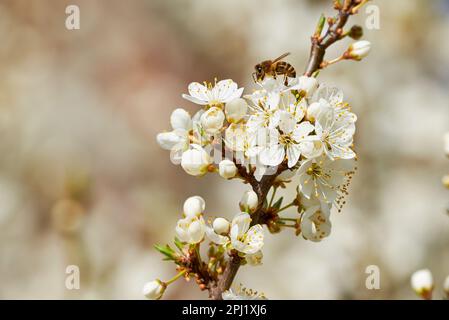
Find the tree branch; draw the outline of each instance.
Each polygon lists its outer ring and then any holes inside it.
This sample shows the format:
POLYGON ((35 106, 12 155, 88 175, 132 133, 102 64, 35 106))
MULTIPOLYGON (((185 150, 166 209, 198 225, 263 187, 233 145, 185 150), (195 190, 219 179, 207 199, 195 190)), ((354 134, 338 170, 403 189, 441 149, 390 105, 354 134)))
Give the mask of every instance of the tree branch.
MULTIPOLYGON (((285 160, 278 168, 275 174, 263 176, 259 183, 252 175, 246 173, 246 169, 239 165, 239 173, 246 178, 247 182, 251 184, 253 190, 258 196, 258 206, 255 212, 251 216, 252 219, 251 226, 261 223, 260 219, 263 211, 263 206, 269 191, 275 180, 278 175, 287 168, 285 160)), ((222 293, 229 289, 239 269, 243 259, 236 254, 231 256, 222 275, 216 285, 210 287, 210 297, 214 300, 222 300, 222 293)))
POLYGON ((321 69, 321 64, 323 63, 326 49, 334 43, 342 38, 343 28, 347 22, 350 15, 355 14, 359 5, 363 3, 363 0, 346 0, 343 5, 338 6, 337 3, 335 6, 339 11, 336 17, 328 20, 329 27, 324 35, 315 33, 311 38, 312 46, 311 45, 310 55, 304 75, 311 77, 314 72, 321 69))

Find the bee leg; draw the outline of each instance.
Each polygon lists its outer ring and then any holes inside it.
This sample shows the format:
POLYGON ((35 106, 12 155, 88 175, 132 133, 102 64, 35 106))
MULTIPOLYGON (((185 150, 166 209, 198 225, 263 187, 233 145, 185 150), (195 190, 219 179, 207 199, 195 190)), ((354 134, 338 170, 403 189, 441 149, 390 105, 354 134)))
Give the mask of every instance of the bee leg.
POLYGON ((288 86, 288 79, 287 74, 284 74, 284 85, 287 86, 288 86))

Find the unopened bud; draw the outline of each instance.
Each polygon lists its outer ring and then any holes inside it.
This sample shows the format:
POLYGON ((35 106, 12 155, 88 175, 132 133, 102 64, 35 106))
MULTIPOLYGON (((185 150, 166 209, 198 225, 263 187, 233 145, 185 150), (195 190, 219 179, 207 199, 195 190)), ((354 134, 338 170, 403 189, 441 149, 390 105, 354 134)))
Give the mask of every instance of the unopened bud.
POLYGON ((353 25, 349 31, 348 34, 348 36, 355 40, 359 40, 363 35, 363 28, 361 26, 357 25, 353 25))
POLYGON ((348 49, 345 53, 344 55, 347 59, 351 59, 358 60, 358 61, 367 56, 371 48, 371 44, 369 41, 363 40, 362 41, 358 41, 350 45, 348 49))
POLYGON ((414 290, 420 297, 424 299, 429 300, 432 298, 432 293, 434 286, 433 277, 429 269, 424 269, 422 270, 417 271, 412 275, 411 280, 411 285, 414 290))

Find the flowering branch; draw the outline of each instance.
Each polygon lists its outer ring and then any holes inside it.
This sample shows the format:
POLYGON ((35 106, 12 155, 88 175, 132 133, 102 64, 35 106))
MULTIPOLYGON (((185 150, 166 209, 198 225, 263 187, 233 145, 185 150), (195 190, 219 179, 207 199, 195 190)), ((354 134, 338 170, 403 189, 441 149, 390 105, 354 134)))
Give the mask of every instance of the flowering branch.
MULTIPOLYGON (((321 17, 314 34, 311 38, 312 43, 309 60, 304 74, 307 76, 312 76, 317 71, 325 67, 331 63, 325 63, 324 58, 326 49, 334 43, 348 35, 357 40, 363 35, 361 27, 355 26, 346 33, 344 33, 343 29, 347 22, 350 16, 357 13, 361 6, 362 6, 369 0, 344 0, 343 5, 337 0, 334 3, 334 8, 339 11, 336 17, 327 19, 328 27, 327 31, 322 36, 322 32, 324 25, 324 16, 321 17)), ((356 59, 361 56, 354 55, 354 50, 350 49, 337 60, 350 59, 356 59)))
POLYGON ((170 120, 173 131, 158 133, 157 140, 161 147, 171 151, 172 162, 181 165, 185 172, 194 176, 216 173, 226 179, 240 179, 251 186, 251 190, 246 191, 239 204, 240 210, 231 221, 221 217, 209 222, 204 219, 205 201, 199 196, 190 197, 184 202, 183 215, 176 227, 175 250, 168 245, 155 247, 168 260, 176 263, 178 274, 168 281, 155 280, 144 285, 144 295, 152 300, 161 298, 168 285, 183 277, 187 280, 194 277, 201 290, 207 290, 211 299, 264 299, 264 295, 243 287, 234 292, 231 288, 239 268, 244 265, 258 265, 262 263, 262 248, 264 244, 264 227, 273 234, 292 227, 297 235, 301 235, 304 239, 317 242, 329 236, 331 229, 330 215, 332 207, 341 210, 355 167, 356 154, 353 150, 356 116, 344 100, 341 90, 317 83, 316 70, 345 59, 360 60, 369 52, 369 41, 360 41, 353 44, 339 58, 326 62, 324 56, 326 48, 336 41, 345 37, 360 38, 362 32, 360 26, 343 33, 342 29, 350 15, 355 13, 367 0, 346 0, 342 6, 338 0, 334 2, 339 14, 337 18, 327 19, 328 30, 322 35, 326 19, 321 17, 312 40, 311 57, 305 75, 297 77, 291 65, 285 62, 268 60, 256 65, 255 79, 260 89, 242 97, 243 89, 230 79, 201 84, 196 82, 191 83, 183 97, 191 102, 203 106, 192 118, 184 109, 173 110, 170 120), (296 197, 289 203, 283 206, 283 197, 276 199, 276 190, 290 184, 295 176, 299 180, 296 197), (280 217, 279 213, 292 208, 298 212, 296 218, 280 217), (200 253, 207 240, 208 244, 207 259, 203 260, 200 253), (270 189, 274 189, 269 200, 267 199, 270 189))

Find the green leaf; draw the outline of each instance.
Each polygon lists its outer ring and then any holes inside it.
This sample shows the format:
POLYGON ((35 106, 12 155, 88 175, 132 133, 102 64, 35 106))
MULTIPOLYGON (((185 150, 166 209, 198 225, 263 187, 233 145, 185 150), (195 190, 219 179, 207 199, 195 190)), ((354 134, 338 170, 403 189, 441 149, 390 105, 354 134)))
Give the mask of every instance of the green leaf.
POLYGON ((181 242, 176 236, 174 239, 174 243, 177 248, 181 251, 183 250, 184 246, 183 242, 181 242))
POLYGON ((281 205, 282 205, 283 197, 279 198, 276 202, 276 203, 273 204, 273 207, 277 209, 280 209, 281 205))
POLYGON ((163 246, 161 245, 154 245, 155 249, 159 251, 162 254, 166 256, 167 257, 163 259, 165 260, 175 260, 175 258, 176 252, 168 245, 163 246))

